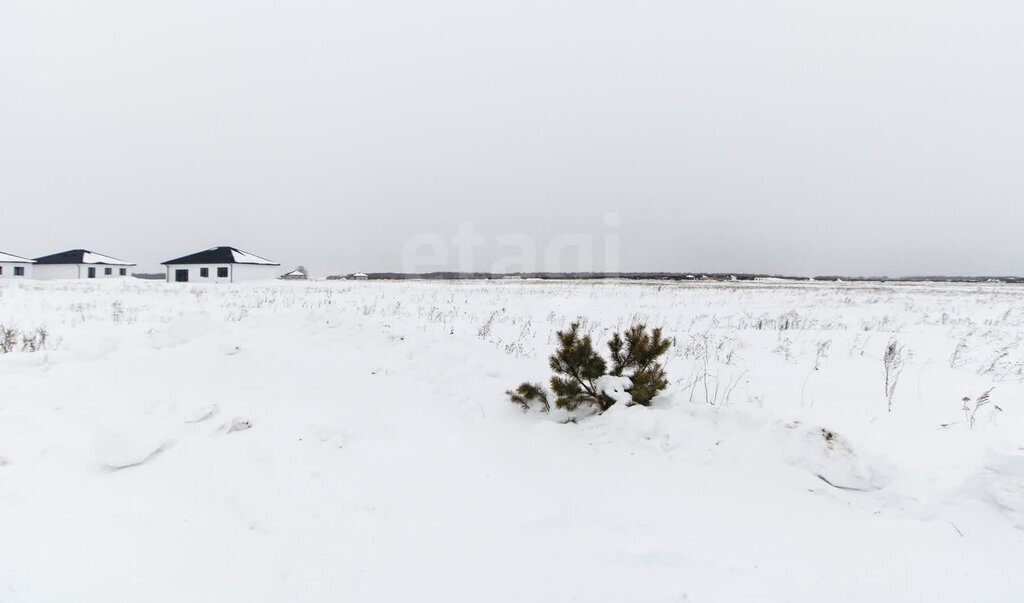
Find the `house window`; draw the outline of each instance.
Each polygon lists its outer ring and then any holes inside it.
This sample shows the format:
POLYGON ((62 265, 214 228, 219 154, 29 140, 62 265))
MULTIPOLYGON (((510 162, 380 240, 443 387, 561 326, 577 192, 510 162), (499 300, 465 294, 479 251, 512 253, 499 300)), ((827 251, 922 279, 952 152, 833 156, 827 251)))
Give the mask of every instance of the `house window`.
POLYGON ((209 277, 209 268, 203 267, 205 268, 200 268, 200 277, 204 278, 209 277))
POLYGON ((24 276, 24 267, 14 267, 14 276, 24 276))
POLYGON ((228 267, 218 267, 217 270, 217 276, 220 278, 227 278, 228 276, 229 271, 228 267))
POLYGON ((120 268, 119 271, 119 275, 122 276, 126 276, 127 272, 127 269, 125 268, 120 268))
POLYGON ((4 274, 3 273, 3 266, 0 266, 0 275, 4 274))
POLYGON ((189 282, 189 273, 188 269, 176 269, 175 271, 174 278, 175 282, 189 282))
POLYGON ((89 267, 87 273, 88 278, 95 278, 96 276, 96 268, 94 267, 89 267))
POLYGON ((109 268, 104 268, 104 274, 108 276, 111 275, 112 275, 112 268, 111 268, 107 267, 109 268))

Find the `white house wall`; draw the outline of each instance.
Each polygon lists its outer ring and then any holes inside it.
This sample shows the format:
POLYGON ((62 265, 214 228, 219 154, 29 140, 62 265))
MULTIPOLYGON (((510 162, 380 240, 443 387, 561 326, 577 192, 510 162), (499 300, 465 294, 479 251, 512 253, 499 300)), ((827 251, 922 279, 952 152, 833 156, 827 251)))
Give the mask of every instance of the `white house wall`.
POLYGON ((167 265, 166 281, 171 283, 176 282, 176 271, 181 270, 188 270, 188 283, 234 283, 265 279, 273 279, 278 276, 279 266, 275 266, 240 264, 185 264, 175 265, 167 265), (228 268, 228 277, 217 277, 217 268, 228 268), (201 275, 204 268, 208 270, 208 277, 202 277, 201 275))
POLYGON ((124 278, 130 277, 131 267, 125 266, 94 264, 34 264, 32 272, 34 278, 40 280, 73 279, 88 279, 88 268, 95 268, 95 279, 124 278), (105 272, 108 267, 112 271, 108 276, 105 272), (125 275, 120 275, 120 269, 125 269, 125 275))
POLYGON ((107 265, 97 264, 95 265, 83 265, 81 270, 82 278, 87 278, 88 268, 92 267, 96 268, 96 278, 128 278, 131 276, 132 266, 107 265), (106 269, 111 269, 111 274, 106 274, 106 269), (124 275, 119 274, 122 269, 126 272, 124 275))
POLYGON ((33 278, 40 280, 73 279, 79 278, 79 265, 63 264, 38 264, 34 266, 33 274, 33 278))
POLYGON ((281 273, 281 267, 276 265, 244 264, 236 264, 234 267, 234 282, 244 282, 256 280, 276 279, 281 273))
POLYGON ((4 279, 15 278, 19 279, 24 278, 32 278, 33 271, 32 273, 33 265, 29 263, 13 262, 0 262, 0 279, 4 279), (25 271, 23 276, 15 276, 15 268, 21 268, 25 271))
POLYGON ((175 282, 176 270, 188 270, 188 283, 231 283, 231 265, 227 264, 183 264, 181 265, 167 265, 167 282, 175 282), (228 276, 224 277, 217 277, 217 268, 228 268, 228 276), (208 277, 201 277, 202 269, 207 269, 208 277))

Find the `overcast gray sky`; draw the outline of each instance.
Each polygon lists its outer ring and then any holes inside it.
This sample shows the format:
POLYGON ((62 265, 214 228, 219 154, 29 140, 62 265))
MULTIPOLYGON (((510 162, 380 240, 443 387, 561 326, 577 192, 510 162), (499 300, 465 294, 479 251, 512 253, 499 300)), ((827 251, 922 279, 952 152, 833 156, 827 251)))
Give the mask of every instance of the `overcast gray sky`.
POLYGON ((228 244, 321 274, 400 269, 403 249, 416 236, 452 237, 463 222, 484 239, 471 256, 475 269, 486 270, 509 252, 496 244, 499 234, 527 233, 541 254, 560 234, 589 234, 599 270, 605 240, 618 238, 622 270, 709 270, 812 274, 1024 273, 1024 4, 1012 1, 911 2, 733 1, 279 1, 9 0, 0 4, 0 250, 32 257, 78 246, 136 261, 142 268, 213 245, 228 244), (608 213, 618 213, 620 225, 607 226, 608 213))

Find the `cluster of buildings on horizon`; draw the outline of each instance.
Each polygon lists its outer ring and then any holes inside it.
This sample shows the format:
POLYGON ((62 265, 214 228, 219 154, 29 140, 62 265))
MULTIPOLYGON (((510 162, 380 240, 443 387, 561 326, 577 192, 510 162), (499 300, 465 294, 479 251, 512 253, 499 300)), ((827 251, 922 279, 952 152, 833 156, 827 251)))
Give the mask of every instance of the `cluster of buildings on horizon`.
MULTIPOLYGON (((614 278, 631 280, 712 281, 788 281, 949 282, 987 282, 1024 283, 1024 277, 1010 276, 916 276, 904 277, 866 276, 829 276, 803 277, 746 273, 598 272, 576 273, 570 272, 505 273, 469 272, 433 272, 429 273, 378 273, 371 275, 356 273, 343 276, 328 276, 326 280, 345 279, 364 280, 371 277, 376 280, 413 279, 437 280, 476 279, 523 279, 588 280, 614 278)), ((234 283, 268 279, 305 280, 309 277, 303 267, 281 274, 279 263, 229 246, 218 246, 163 262, 166 282, 191 283, 234 283)), ((137 264, 83 249, 75 249, 31 259, 0 251, 0 279, 25 278, 41 280, 126 278, 131 276, 160 279, 160 274, 132 274, 131 270, 137 264)))
MULTIPOLYGON (((280 274, 280 264, 259 256, 227 246, 219 246, 163 262, 166 269, 166 282, 198 282, 231 283, 279 278, 290 279, 306 279, 304 270, 294 270, 285 274, 280 274)), ((137 264, 83 249, 75 249, 31 259, 0 252, 0 279, 15 278, 31 278, 41 280, 66 279, 94 279, 123 278, 131 276, 130 270, 137 264)), ((355 278, 366 277, 361 274, 355 278)))

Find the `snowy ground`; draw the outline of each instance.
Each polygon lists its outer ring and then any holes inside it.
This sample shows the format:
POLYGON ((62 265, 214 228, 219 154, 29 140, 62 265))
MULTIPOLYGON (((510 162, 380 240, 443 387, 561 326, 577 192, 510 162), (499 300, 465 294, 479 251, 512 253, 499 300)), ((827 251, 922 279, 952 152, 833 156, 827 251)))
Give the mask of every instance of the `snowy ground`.
POLYGON ((1024 592, 1024 306, 1024 288, 1009 285, 747 284, 562 283, 521 281, 437 283, 317 282, 203 287, 134 282, 19 282, 0 285, 0 323, 27 331, 46 325, 48 350, 0 353, 0 601, 511 601, 1020 601, 1024 592), (555 332, 580 315, 597 341, 637 320, 664 327, 677 343, 669 358, 670 391, 651 408, 622 407, 566 425, 564 414, 525 414, 503 395, 522 380, 544 381, 555 332), (881 358, 891 340, 902 346, 906 360, 888 412, 881 358), (972 428, 962 408, 991 387, 990 403, 976 410, 972 428))

